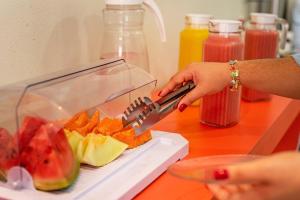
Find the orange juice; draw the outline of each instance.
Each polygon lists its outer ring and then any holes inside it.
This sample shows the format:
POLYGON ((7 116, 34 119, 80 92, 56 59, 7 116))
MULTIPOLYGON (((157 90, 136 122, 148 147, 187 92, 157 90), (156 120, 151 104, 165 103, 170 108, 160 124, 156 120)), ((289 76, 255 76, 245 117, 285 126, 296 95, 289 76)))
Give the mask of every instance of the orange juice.
POLYGON ((183 31, 181 31, 180 35, 180 39, 179 62, 179 70, 181 70, 185 68, 190 64, 194 62, 200 62, 202 61, 203 49, 203 44, 204 42, 207 38, 209 33, 208 29, 208 25, 209 19, 212 17, 209 15, 193 14, 189 14, 185 16, 185 27, 183 31))

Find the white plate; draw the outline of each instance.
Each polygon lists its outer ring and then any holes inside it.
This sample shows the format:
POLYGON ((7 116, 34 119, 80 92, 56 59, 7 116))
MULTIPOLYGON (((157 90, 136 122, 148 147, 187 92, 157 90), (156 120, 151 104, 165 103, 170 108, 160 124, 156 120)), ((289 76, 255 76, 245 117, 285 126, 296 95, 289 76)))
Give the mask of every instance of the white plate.
POLYGON ((0 187, 0 196, 4 198, 13 199, 40 199, 38 200, 47 199, 61 199, 65 200, 70 199, 86 199, 90 200, 95 199, 103 199, 107 200, 112 199, 131 199, 165 171, 167 170, 168 166, 185 157, 188 153, 188 141, 179 134, 157 131, 152 131, 153 139, 140 147, 126 151, 117 159, 111 163, 103 167, 99 168, 81 167, 80 174, 76 182, 73 186, 66 190, 55 192, 44 192, 26 189, 20 190, 14 190, 0 187))

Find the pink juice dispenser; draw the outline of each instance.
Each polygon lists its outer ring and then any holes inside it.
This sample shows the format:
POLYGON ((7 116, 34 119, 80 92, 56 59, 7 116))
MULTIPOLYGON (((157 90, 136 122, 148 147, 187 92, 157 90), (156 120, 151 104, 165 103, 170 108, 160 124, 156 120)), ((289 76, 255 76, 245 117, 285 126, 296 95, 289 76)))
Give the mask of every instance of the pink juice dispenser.
MULTIPOLYGON (((209 24, 209 35, 207 39, 204 44, 204 55, 203 60, 206 62, 227 62, 231 60, 242 60, 243 58, 244 45, 241 36, 241 22, 232 20, 211 20, 209 24)), ((241 90, 233 91, 228 86, 221 91, 215 94, 203 97, 201 116, 201 123, 211 126, 218 127, 226 127, 234 125, 239 122, 240 114, 240 108, 241 90)), ((216 79, 219 77, 215 77, 216 79)))
POLYGON ((147 6, 154 15, 157 22, 161 38, 162 41, 166 41, 166 37, 164 24, 162 16, 160 11, 156 3, 152 0, 105 0, 106 7, 103 11, 104 23, 104 29, 101 53, 101 58, 120 58, 125 59, 127 63, 135 65, 149 72, 149 65, 147 47, 144 35, 143 28, 143 20, 145 11, 142 6, 143 4, 147 6))
MULTIPOLYGON (((277 17, 277 16, 273 14, 263 13, 251 13, 250 21, 246 22, 245 27, 245 60, 260 59, 271 58, 275 58, 278 56, 278 52, 279 48, 284 48, 285 46, 286 35, 288 30, 288 25, 286 21, 277 17), (281 31, 281 35, 280 46, 278 46, 281 31), (281 27, 281 30, 280 30, 276 27, 281 27)), ((270 94, 243 87, 242 92, 242 98, 247 101, 253 101, 268 100, 272 97, 270 94)))

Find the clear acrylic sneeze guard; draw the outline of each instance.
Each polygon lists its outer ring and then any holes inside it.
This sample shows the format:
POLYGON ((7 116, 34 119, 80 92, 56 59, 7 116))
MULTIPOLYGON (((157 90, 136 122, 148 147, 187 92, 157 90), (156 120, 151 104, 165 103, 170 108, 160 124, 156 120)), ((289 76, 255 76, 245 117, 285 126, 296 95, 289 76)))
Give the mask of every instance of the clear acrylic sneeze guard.
POLYGON ((85 67, 65 70, 60 72, 29 81, 15 84, 0 88, 1 95, 0 102, 0 187, 5 187, 11 189, 33 188, 28 171, 20 166, 19 160, 14 160, 7 169, 7 157, 12 157, 17 156, 19 149, 18 141, 11 144, 7 142, 10 140, 17 141, 18 130, 21 126, 24 117, 29 116, 40 117, 49 121, 58 121, 68 119, 75 114, 81 111, 88 110, 99 110, 101 114, 101 118, 106 116, 113 117, 119 117, 132 100, 140 96, 149 96, 156 85, 156 80, 146 72, 139 68, 131 65, 126 64, 123 60, 104 60, 92 65, 85 67))

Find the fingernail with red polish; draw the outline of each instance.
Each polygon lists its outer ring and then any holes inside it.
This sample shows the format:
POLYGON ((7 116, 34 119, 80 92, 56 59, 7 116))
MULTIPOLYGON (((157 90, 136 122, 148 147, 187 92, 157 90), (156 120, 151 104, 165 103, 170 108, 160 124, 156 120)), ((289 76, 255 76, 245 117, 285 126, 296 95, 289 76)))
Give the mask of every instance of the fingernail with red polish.
POLYGON ((185 104, 181 104, 179 107, 179 111, 182 112, 186 109, 187 105, 185 104))
POLYGON ((159 91, 158 96, 161 96, 162 91, 159 91))
POLYGON ((218 169, 214 171, 213 174, 215 180, 225 180, 229 178, 229 175, 227 170, 225 169, 218 169))

